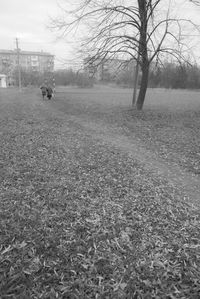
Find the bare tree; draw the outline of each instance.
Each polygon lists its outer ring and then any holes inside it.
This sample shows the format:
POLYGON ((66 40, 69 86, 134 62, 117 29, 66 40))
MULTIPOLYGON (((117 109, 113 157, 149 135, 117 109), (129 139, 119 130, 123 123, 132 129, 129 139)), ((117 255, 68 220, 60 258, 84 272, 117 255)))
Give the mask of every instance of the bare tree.
POLYGON ((200 5, 200 0, 188 0, 191 2, 197 5, 200 5))
POLYGON ((171 0, 80 0, 77 7, 71 11, 67 10, 64 11, 66 15, 62 18, 53 19, 52 27, 58 30, 64 36, 72 32, 78 32, 77 28, 88 33, 86 38, 82 39, 81 48, 84 52, 90 55, 90 60, 95 62, 113 58, 119 58, 122 60, 134 60, 139 64, 141 72, 141 79, 139 92, 136 103, 137 110, 142 110, 147 89, 150 64, 154 61, 158 63, 164 55, 169 55, 179 60, 186 60, 185 56, 187 47, 183 34, 186 24, 196 27, 190 20, 182 19, 178 19, 170 15, 171 0))

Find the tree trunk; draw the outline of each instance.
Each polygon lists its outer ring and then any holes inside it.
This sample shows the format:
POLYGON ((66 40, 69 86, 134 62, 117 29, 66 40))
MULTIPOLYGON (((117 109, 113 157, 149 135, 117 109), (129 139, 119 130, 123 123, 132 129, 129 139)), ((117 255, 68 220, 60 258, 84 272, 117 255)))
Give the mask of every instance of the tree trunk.
POLYGON ((141 56, 141 67, 142 73, 140 89, 136 105, 137 110, 142 110, 144 102, 148 84, 149 66, 148 56, 147 41, 147 37, 148 17, 147 11, 148 9, 148 3, 151 3, 151 1, 143 0, 138 0, 138 4, 140 19, 141 22, 140 29, 139 52, 141 56))
POLYGON ((136 102, 137 90, 138 86, 138 82, 139 66, 139 56, 138 54, 138 59, 136 63, 135 69, 134 88, 132 103, 132 107, 134 107, 136 102))
POLYGON ((136 104, 137 111, 138 110, 142 110, 144 102, 147 89, 148 83, 149 67, 150 66, 146 66, 142 68, 142 73, 140 89, 138 97, 136 104))

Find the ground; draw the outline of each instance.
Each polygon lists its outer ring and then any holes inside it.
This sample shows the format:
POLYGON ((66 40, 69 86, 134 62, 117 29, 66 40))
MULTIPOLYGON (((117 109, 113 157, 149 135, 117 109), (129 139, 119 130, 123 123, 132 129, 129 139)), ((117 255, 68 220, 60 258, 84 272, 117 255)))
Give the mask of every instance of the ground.
POLYGON ((98 86, 92 89, 58 88, 55 98, 51 101, 43 101, 38 90, 24 89, 21 93, 11 89, 0 91, 1 155, 0 248, 0 298, 120 298, 200 298, 200 196, 199 183, 200 165, 199 161, 200 151, 200 92, 182 91, 148 90, 144 111, 138 112, 130 108, 132 90, 98 86))

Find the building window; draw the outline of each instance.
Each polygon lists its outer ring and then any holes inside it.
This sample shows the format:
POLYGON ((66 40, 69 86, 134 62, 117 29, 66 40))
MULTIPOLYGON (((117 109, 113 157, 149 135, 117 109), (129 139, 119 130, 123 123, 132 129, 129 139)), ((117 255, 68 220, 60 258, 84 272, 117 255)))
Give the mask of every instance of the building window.
POLYGON ((38 61, 38 56, 31 56, 31 60, 34 61, 38 61))

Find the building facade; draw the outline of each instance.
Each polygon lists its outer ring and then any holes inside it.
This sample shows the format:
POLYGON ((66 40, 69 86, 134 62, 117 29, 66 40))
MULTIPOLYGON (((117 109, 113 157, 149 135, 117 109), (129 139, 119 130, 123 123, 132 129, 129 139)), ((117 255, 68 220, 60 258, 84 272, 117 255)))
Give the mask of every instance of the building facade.
POLYGON ((7 86, 7 79, 6 75, 2 74, 0 74, 0 88, 6 88, 7 86))
MULTIPOLYGON (((22 51, 20 49, 19 54, 19 64, 22 70, 29 71, 35 71, 43 73, 44 72, 53 72, 54 66, 54 55, 51 54, 46 52, 40 51, 42 52, 22 51)), ((12 75, 13 71, 17 68, 18 64, 18 55, 17 50, 0 50, 0 73, 10 76, 12 75)))
POLYGON ((118 59, 107 59, 104 61, 99 60, 91 61, 89 57, 84 60, 84 69, 86 73, 87 73, 89 77, 94 78, 98 81, 111 81, 115 80, 120 76, 121 72, 125 70, 128 71, 134 69, 136 63, 132 60, 127 61, 118 59))

